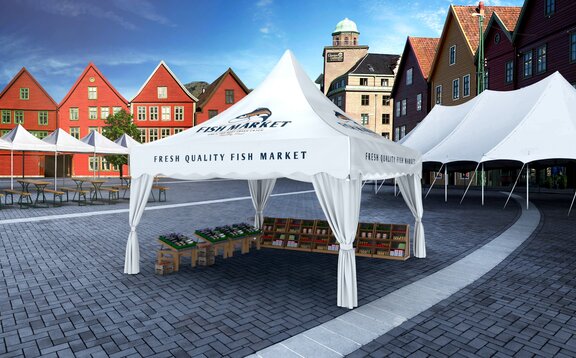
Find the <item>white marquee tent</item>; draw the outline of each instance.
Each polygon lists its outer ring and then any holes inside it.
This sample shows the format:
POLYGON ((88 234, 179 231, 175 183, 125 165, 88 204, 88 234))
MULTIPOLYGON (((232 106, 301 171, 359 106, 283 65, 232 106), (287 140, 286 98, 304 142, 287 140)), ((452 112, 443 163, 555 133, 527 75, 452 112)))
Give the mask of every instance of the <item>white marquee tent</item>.
POLYGON ((324 212, 340 245, 338 273, 338 305, 350 308, 357 307, 355 255, 353 245, 359 217, 362 180, 371 180, 398 177, 403 196, 416 219, 415 238, 415 257, 425 257, 424 233, 421 221, 423 210, 421 200, 421 160, 418 152, 385 139, 359 125, 348 117, 321 93, 303 71, 291 52, 287 51, 262 84, 234 106, 205 123, 170 137, 132 148, 132 179, 130 197, 130 232, 126 250, 125 273, 134 274, 139 273, 139 250, 136 230, 148 198, 155 175, 162 175, 179 179, 231 178, 248 180, 256 215, 255 221, 257 226, 261 223, 266 202, 278 177, 283 177, 312 182, 324 212))

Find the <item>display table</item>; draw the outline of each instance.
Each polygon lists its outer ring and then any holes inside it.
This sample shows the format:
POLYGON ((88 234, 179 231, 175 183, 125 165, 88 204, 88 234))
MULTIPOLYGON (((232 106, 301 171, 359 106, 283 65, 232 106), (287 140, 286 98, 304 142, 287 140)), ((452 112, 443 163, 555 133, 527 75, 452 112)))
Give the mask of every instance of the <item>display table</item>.
POLYGON ((248 253, 252 242, 256 242, 257 249, 260 249, 260 239, 261 231, 250 225, 242 223, 229 226, 224 226, 208 229, 196 230, 195 235, 213 247, 216 253, 221 249, 223 253, 223 258, 225 259, 233 256, 235 247, 239 244, 241 253, 244 254, 248 253))

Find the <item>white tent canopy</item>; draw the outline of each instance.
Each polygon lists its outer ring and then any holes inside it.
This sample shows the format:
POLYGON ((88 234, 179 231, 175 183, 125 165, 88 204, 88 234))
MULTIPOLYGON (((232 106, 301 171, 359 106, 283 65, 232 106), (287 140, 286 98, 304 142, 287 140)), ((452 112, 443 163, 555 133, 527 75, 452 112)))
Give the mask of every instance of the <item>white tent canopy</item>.
POLYGON ((350 308, 357 306, 355 259, 353 244, 358 222, 362 180, 382 179, 399 177, 405 200, 416 216, 415 243, 415 257, 425 257, 420 184, 421 160, 419 152, 390 141, 366 129, 352 120, 321 93, 306 75, 288 50, 262 84, 241 101, 207 122, 170 137, 132 148, 132 180, 130 198, 130 233, 126 250, 125 273, 139 273, 139 253, 136 229, 144 209, 154 176, 161 175, 182 179, 232 178, 249 180, 250 189, 256 210, 256 223, 261 218, 265 203, 272 191, 275 178, 282 177, 312 182, 325 214, 340 245, 338 284, 338 305, 350 308))
POLYGON ((92 147, 92 152, 96 154, 129 154, 128 148, 123 147, 112 141, 101 134, 97 131, 90 131, 86 136, 80 139, 80 141, 92 147))
POLYGON ((59 152, 80 153, 93 153, 94 149, 91 145, 84 143, 72 136, 64 130, 60 128, 58 128, 50 134, 43 139, 44 142, 55 146, 55 150, 59 152))
POLYGON ((114 141, 117 144, 121 146, 129 149, 129 150, 135 146, 137 146, 141 145, 141 144, 130 136, 128 134, 124 133, 123 135, 114 141))

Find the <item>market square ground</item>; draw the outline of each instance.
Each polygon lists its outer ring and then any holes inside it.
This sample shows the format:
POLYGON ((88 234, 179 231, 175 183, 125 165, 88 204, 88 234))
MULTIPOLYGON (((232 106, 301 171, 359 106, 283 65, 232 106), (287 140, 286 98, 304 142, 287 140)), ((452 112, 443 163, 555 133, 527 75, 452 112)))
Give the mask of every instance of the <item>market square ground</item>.
MULTIPOLYGON (((192 234, 195 229, 252 220, 253 210, 246 183, 241 181, 171 182, 167 203, 149 203, 138 230, 141 250, 141 274, 123 275, 124 253, 129 230, 127 202, 111 205, 20 210, 16 207, 4 207, 0 212, 0 356, 151 356, 238 357, 249 355, 349 311, 336 306, 336 280, 337 256, 267 249, 218 260, 213 267, 192 269, 186 265, 177 273, 166 276, 154 275, 154 264, 158 235, 173 231, 192 234), (218 199, 236 199, 222 203, 218 199)), ((514 356, 576 356, 575 279, 576 234, 573 229, 574 216, 566 216, 571 197, 567 194, 532 194, 532 200, 542 213, 540 225, 533 236, 498 267, 468 287, 354 352, 350 356, 514 356)), ((460 192, 454 191, 445 204, 441 192, 434 193, 424 201, 428 257, 404 262, 357 258, 359 304, 363 305, 451 264, 489 241, 514 223, 520 211, 516 203, 503 210, 505 196, 497 192, 488 192, 485 206, 481 207, 478 193, 472 192, 459 206, 460 192)), ((324 218, 310 184, 280 180, 274 191, 275 196, 270 199, 265 215, 281 217, 324 218)), ((413 223, 413 218, 401 197, 394 197, 390 187, 375 196, 370 185, 363 190, 361 222, 413 223)))

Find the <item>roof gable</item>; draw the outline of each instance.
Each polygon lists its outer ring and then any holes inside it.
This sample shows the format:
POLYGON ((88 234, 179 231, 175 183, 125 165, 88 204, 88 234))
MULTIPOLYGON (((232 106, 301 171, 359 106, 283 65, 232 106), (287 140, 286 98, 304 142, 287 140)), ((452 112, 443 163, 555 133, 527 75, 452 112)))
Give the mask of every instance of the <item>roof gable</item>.
POLYGON ((409 37, 408 41, 417 60, 421 71, 424 78, 428 79, 431 68, 436 52, 438 44, 440 40, 439 38, 429 38, 413 37, 409 37))
POLYGON ((138 98, 154 78, 158 76, 162 71, 166 72, 182 91, 185 95, 195 102, 198 102, 198 98, 192 95, 186 88, 178 79, 168 66, 164 61, 160 61, 160 62, 136 94, 132 99, 131 102, 138 101, 138 98))
POLYGON ((32 82, 36 87, 38 89, 44 94, 50 103, 54 105, 54 109, 56 109, 58 105, 54 100, 39 83, 30 73, 24 66, 13 78, 5 87, 0 94, 0 101, 2 100, 5 94, 23 78, 27 76, 32 82))
POLYGON ((123 102, 128 106, 128 101, 111 85, 107 79, 92 62, 90 62, 79 77, 66 95, 60 103, 60 107, 64 105, 70 97, 75 91, 76 89, 90 71, 91 70, 95 72, 109 89, 123 102))
POLYGON ((198 108, 202 108, 207 103, 208 103, 222 83, 223 83, 227 76, 231 76, 239 85, 245 92, 247 95, 250 91, 239 78, 231 68, 229 68, 206 88, 204 92, 199 96, 198 108))

